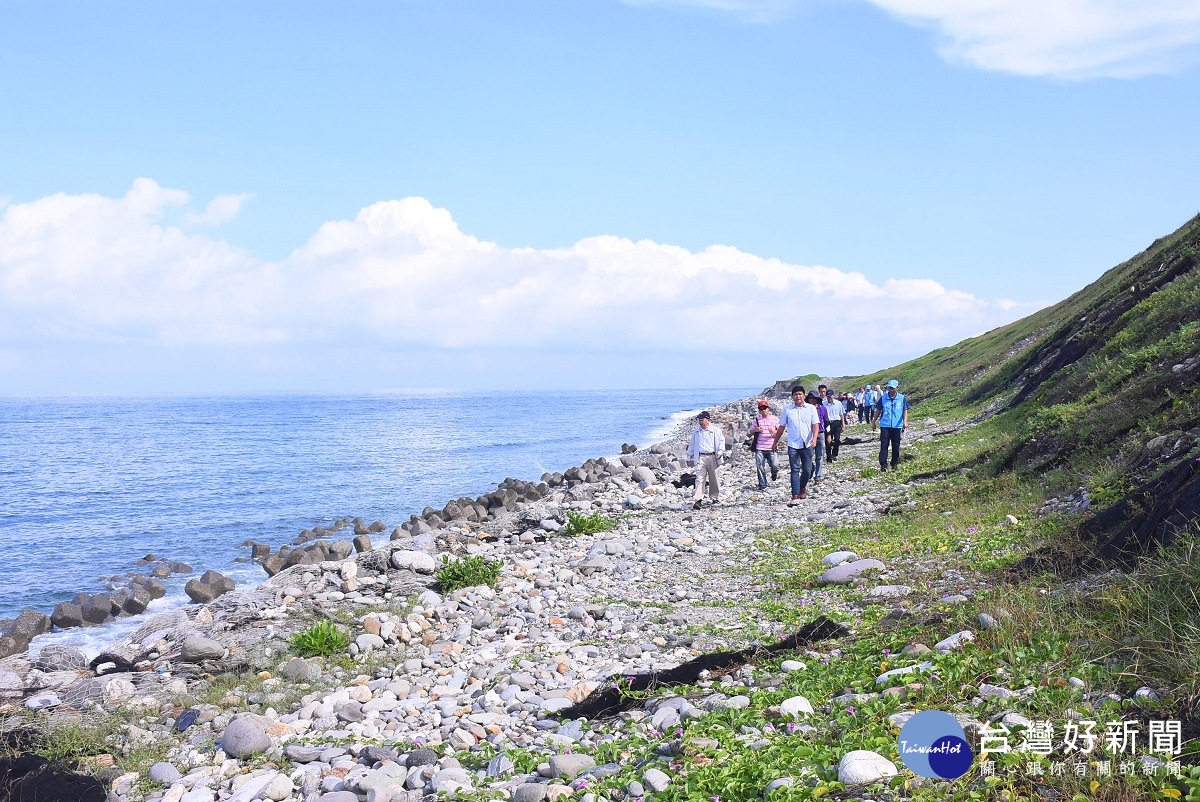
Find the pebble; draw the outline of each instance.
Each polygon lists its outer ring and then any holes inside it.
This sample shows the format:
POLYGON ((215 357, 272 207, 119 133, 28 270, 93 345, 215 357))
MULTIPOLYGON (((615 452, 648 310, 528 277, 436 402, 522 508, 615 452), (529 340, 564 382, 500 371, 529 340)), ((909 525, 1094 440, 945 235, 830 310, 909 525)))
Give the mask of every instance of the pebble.
POLYGON ((656 768, 650 768, 645 771, 642 778, 644 783, 655 793, 661 793, 667 789, 671 783, 671 778, 662 771, 656 768))

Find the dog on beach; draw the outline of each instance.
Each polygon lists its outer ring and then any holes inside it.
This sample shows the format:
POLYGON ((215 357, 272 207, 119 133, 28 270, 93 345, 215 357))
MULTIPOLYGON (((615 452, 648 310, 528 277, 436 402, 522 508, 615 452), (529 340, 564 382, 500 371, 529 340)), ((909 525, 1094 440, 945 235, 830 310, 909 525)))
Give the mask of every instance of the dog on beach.
POLYGON ((680 489, 686 487, 695 487, 696 481, 696 477, 694 473, 682 473, 678 480, 673 480, 671 483, 675 488, 680 489))

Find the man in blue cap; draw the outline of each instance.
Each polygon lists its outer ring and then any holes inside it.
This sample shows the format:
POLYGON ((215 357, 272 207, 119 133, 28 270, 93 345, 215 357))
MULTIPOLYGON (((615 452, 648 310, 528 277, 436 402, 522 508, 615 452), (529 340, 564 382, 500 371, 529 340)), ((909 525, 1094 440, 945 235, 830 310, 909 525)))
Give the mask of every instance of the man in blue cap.
POLYGON ((888 464, 889 446, 891 451, 891 469, 897 468, 900 460, 900 444, 902 432, 906 431, 909 405, 904 395, 898 392, 899 381, 892 379, 886 384, 886 390, 881 397, 879 407, 880 448, 879 459, 881 471, 886 471, 888 464))

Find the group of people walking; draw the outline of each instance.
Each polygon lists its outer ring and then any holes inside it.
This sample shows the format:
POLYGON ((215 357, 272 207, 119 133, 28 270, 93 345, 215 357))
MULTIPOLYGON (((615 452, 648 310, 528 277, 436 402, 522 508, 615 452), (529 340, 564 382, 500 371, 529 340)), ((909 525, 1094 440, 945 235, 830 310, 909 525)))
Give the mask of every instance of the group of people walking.
MULTIPOLYGON (((881 472, 899 465, 901 434, 907 427, 909 405, 905 396, 898 391, 899 383, 894 378, 884 386, 863 385, 856 392, 836 394, 823 384, 814 391, 806 391, 802 384, 791 387, 791 401, 776 417, 766 399, 758 401, 758 415, 751 427, 759 490, 768 487, 768 470, 771 482, 779 478, 775 455, 781 442, 786 437, 791 489, 791 505, 807 498, 809 484, 824 481, 824 463, 838 460, 843 435, 854 414, 859 424, 869 423, 880 435, 879 463, 881 472)), ((712 425, 710 413, 700 412, 687 452, 687 465, 697 468, 693 509, 699 508, 706 492, 714 503, 719 496, 719 467, 725 451, 725 439, 719 426, 712 425)))

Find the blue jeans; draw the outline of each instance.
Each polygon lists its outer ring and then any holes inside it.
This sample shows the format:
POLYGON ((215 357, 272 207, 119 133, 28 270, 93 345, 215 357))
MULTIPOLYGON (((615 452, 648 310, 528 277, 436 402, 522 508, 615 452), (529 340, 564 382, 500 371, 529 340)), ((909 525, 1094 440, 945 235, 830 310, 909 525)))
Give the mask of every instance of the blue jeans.
POLYGON ((813 447, 794 448, 789 445, 788 450, 792 496, 797 496, 806 488, 813 474, 813 463, 814 451, 813 447))
POLYGON ((900 442, 903 429, 899 427, 880 427, 880 446, 879 461, 881 470, 887 469, 889 446, 891 447, 891 466, 894 470, 898 466, 900 459, 900 442))
POLYGON ((765 489, 767 486, 767 472, 766 468, 769 464, 772 478, 776 477, 778 470, 776 464, 774 451, 770 450, 755 449, 755 458, 757 470, 758 485, 759 489, 765 489))

